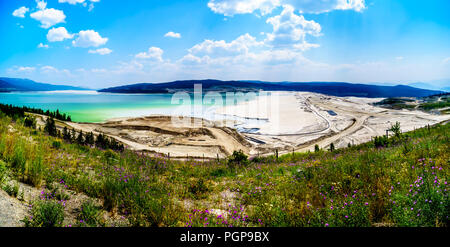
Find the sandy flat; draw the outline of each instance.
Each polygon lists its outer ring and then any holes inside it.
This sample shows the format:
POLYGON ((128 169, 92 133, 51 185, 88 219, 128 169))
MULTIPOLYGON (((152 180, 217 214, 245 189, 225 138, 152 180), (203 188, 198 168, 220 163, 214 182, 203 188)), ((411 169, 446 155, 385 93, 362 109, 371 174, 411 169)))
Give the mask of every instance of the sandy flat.
POLYGON ((271 95, 264 95, 258 97, 254 100, 232 106, 228 106, 217 109, 216 113, 228 116, 237 116, 243 118, 256 119, 261 121, 244 121, 244 123, 237 124, 239 127, 249 129, 258 129, 255 133, 263 135, 275 135, 298 134, 307 131, 315 131, 326 128, 327 122, 313 111, 300 94, 285 92, 272 92, 271 95))

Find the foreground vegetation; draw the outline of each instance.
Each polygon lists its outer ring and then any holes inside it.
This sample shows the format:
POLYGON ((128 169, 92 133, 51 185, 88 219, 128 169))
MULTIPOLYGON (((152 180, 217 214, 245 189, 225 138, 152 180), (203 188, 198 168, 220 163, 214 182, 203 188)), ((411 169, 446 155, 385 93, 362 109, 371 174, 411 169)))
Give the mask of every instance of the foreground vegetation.
POLYGON ((274 156, 249 160, 245 154, 237 151, 228 159, 203 162, 197 161, 175 161, 160 157, 152 157, 127 150, 121 151, 106 150, 48 135, 46 131, 38 131, 32 126, 27 128, 24 118, 13 119, 2 114, 0 118, 0 181, 2 189, 9 189, 14 197, 21 193, 4 181, 13 180, 31 185, 43 191, 31 201, 30 214, 23 221, 26 226, 68 226, 64 213, 71 196, 65 189, 91 197, 76 210, 76 226, 108 226, 101 216, 103 212, 122 216, 132 226, 182 226, 192 227, 239 226, 314 226, 325 227, 342 226, 346 227, 383 226, 425 226, 448 227, 450 206, 448 181, 450 159, 449 124, 438 125, 403 134, 399 131, 392 137, 377 138, 374 142, 325 152, 319 148, 313 153, 296 153, 278 157, 274 156), (101 204, 93 203, 98 198, 101 204))

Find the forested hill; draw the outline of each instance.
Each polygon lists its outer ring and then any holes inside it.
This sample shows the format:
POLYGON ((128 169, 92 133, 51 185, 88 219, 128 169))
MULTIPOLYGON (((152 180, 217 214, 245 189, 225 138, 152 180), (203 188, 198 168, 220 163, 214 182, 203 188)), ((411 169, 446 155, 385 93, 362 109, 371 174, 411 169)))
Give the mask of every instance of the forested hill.
POLYGON ((0 92, 4 92, 25 91, 46 91, 69 90, 87 90, 84 88, 77 87, 71 86, 61 85, 57 85, 37 82, 27 79, 14 78, 0 77, 0 92))
POLYGON ((180 91, 186 91, 191 92, 194 88, 194 84, 202 84, 202 88, 203 92, 214 91, 257 91, 261 90, 270 91, 302 91, 320 93, 335 96, 346 96, 369 97, 373 98, 378 97, 422 97, 440 93, 439 91, 415 88, 410 86, 399 85, 395 86, 384 86, 364 84, 358 84, 342 82, 279 82, 247 81, 231 81, 209 80, 188 80, 184 81, 178 81, 162 83, 145 83, 121 86, 99 90, 99 92, 136 94, 141 93, 168 93, 180 91))

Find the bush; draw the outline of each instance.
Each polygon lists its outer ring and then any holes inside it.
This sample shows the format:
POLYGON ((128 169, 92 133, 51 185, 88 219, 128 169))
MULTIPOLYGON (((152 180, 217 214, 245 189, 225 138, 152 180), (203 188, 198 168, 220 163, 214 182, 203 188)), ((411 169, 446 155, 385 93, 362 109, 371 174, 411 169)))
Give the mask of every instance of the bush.
POLYGON ((398 122, 396 122, 396 124, 391 126, 390 131, 392 131, 393 132, 395 137, 399 138, 400 137, 402 133, 401 132, 400 123, 398 122))
POLYGON ((51 136, 57 136, 57 130, 56 126, 55 121, 52 117, 48 117, 46 121, 46 124, 44 130, 51 136))
POLYGON ((60 149, 61 147, 61 142, 57 141, 53 141, 52 146, 52 147, 56 149, 60 149))
POLYGON ((244 154, 242 150, 238 151, 234 151, 232 155, 230 156, 228 160, 228 164, 230 167, 234 167, 238 165, 241 166, 245 166, 249 164, 248 156, 244 154))
POLYGON ((330 150, 331 152, 335 151, 335 148, 334 143, 331 143, 330 146, 330 150))
POLYGON ((11 185, 7 183, 3 188, 4 191, 9 195, 13 197, 17 197, 19 192, 19 187, 18 183, 15 183, 12 187, 11 185))
POLYGON ((69 194, 65 193, 63 189, 59 188, 53 188, 52 193, 55 197, 57 200, 61 201, 65 201, 70 200, 70 198, 69 194))
POLYGON ((24 122, 24 126, 27 127, 34 129, 36 128, 36 120, 35 118, 31 116, 27 116, 26 118, 25 116, 24 122))
POLYGON ((63 223, 64 219, 64 208, 62 204, 53 200, 39 200, 34 203, 31 210, 31 217, 27 217, 22 220, 25 224, 26 227, 61 227, 63 223))
POLYGON ((320 150, 319 144, 318 146, 316 143, 315 148, 315 152, 319 152, 320 150))
POLYGON ((196 180, 190 184, 189 189, 188 189, 195 199, 200 199, 205 193, 209 191, 209 189, 204 179, 203 178, 199 178, 201 179, 196 180))
POLYGON ((379 136, 381 137, 376 136, 374 139, 374 144, 376 148, 385 147, 387 147, 389 143, 389 140, 387 136, 379 136))
POLYGON ((78 220, 80 220, 80 224, 83 226, 84 225, 92 227, 101 226, 105 225, 104 224, 101 220, 100 216, 101 212, 101 209, 93 203, 94 202, 90 200, 85 202, 81 205, 81 210, 78 216, 78 220))

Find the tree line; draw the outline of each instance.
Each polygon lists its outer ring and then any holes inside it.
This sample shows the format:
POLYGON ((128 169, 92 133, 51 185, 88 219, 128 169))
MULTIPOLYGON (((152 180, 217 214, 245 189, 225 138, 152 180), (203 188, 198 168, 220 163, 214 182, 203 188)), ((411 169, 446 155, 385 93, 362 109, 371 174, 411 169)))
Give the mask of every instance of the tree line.
POLYGON ((22 107, 14 106, 10 104, 0 104, 0 111, 4 113, 6 115, 13 118, 24 118, 25 116, 25 112, 33 113, 48 116, 55 119, 63 121, 67 121, 71 122, 71 118, 70 115, 63 113, 59 113, 61 112, 57 109, 56 111, 52 111, 48 110, 45 111, 41 109, 34 108, 23 106, 22 107))
POLYGON ((124 145, 120 143, 113 138, 111 138, 105 135, 100 133, 100 134, 96 136, 91 132, 85 134, 81 129, 78 133, 75 129, 70 129, 70 130, 66 127, 64 127, 62 132, 58 130, 55 124, 55 120, 51 117, 48 117, 45 124, 44 131, 51 136, 59 137, 70 143, 76 143, 80 145, 95 147, 103 149, 109 149, 117 151, 124 151, 124 145))

